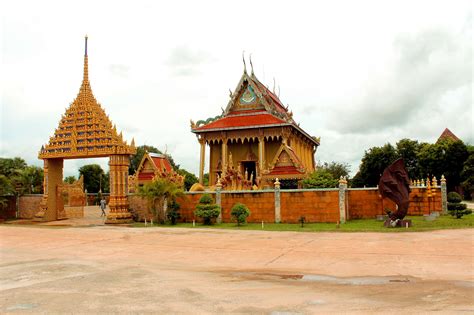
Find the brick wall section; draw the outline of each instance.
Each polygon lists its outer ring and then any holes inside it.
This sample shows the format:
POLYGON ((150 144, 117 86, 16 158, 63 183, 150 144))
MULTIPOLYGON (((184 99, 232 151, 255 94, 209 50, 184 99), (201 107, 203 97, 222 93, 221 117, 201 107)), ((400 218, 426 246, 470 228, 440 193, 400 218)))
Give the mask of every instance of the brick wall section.
POLYGON ((130 211, 135 218, 139 221, 144 221, 145 219, 146 218, 148 222, 153 216, 151 211, 149 208, 149 203, 147 199, 135 194, 129 194, 128 197, 130 211))
POLYGON ((43 195, 39 194, 37 195, 26 195, 20 196, 19 201, 19 218, 22 219, 33 219, 34 215, 38 210, 39 212, 40 204, 43 195))
MULTIPOLYGON (((202 197, 203 193, 186 193, 184 197, 178 198, 177 201, 180 205, 180 209, 181 219, 182 222, 191 222, 194 220, 199 221, 199 218, 194 217, 194 212, 196 208, 196 206, 199 202, 199 199, 202 197)), ((210 193, 210 194, 215 201, 216 197, 215 199, 215 193, 210 193)))
POLYGON ((281 191, 281 221, 284 223, 298 223, 301 216, 305 217, 306 222, 335 222, 339 221, 339 194, 338 190, 322 190, 318 191, 303 191, 289 192, 281 191))
POLYGON ((222 193, 222 222, 233 222, 231 216, 231 208, 237 203, 243 203, 249 208, 251 215, 247 218, 247 222, 274 222, 275 218, 275 209, 274 192, 256 191, 255 192, 235 193, 227 193, 229 192, 222 193))
MULTIPOLYGON (((393 211, 396 209, 394 202, 385 198, 382 205, 382 200, 377 189, 353 189, 348 189, 346 197, 347 198, 346 205, 349 219, 373 218, 377 215, 384 215, 385 213, 384 209, 387 208, 393 211)), ((410 203, 408 211, 408 215, 418 215, 429 214, 430 212, 437 211, 441 212, 441 188, 431 188, 434 193, 434 197, 428 198, 425 188, 417 188, 412 188, 410 195, 410 203)))

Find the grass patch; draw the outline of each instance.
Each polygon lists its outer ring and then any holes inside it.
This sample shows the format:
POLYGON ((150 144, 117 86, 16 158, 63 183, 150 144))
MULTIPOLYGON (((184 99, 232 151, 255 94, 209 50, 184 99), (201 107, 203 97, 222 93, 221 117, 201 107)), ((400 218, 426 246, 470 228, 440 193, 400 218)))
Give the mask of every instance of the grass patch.
MULTIPOLYGON (((405 217, 412 220, 413 226, 409 228, 388 228, 384 227, 382 222, 371 219, 351 220, 337 228, 336 223, 306 223, 303 228, 299 224, 277 223, 264 223, 264 231, 286 231, 309 232, 410 232, 449 229, 472 228, 474 225, 474 214, 463 216, 460 220, 448 215, 441 216, 433 221, 427 221, 422 217, 419 216, 405 217)), ((250 230, 262 230, 262 223, 249 223, 239 226, 235 223, 224 223, 208 226, 196 223, 194 228, 217 229, 250 230)), ((192 223, 179 223, 175 225, 163 225, 155 224, 151 226, 148 223, 148 227, 161 227, 186 228, 193 228, 192 223)), ((137 222, 132 225, 135 227, 145 227, 144 223, 137 222)))

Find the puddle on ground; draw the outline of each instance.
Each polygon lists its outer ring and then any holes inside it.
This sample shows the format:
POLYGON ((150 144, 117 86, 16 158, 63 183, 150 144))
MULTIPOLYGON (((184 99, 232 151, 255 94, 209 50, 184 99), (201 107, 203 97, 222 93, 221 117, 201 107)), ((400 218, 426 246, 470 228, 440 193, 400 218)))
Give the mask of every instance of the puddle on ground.
POLYGON ((350 285, 379 285, 395 283, 406 283, 415 282, 415 279, 402 276, 396 276, 378 277, 374 276, 364 277, 341 277, 322 275, 300 274, 289 274, 267 273, 240 272, 233 274, 237 276, 254 279, 263 278, 271 279, 272 278, 276 278, 284 280, 292 280, 308 282, 314 282, 331 284, 350 285))
POLYGON ((318 282, 332 283, 336 284, 351 285, 377 285, 386 284, 394 282, 409 282, 411 281, 405 278, 401 279, 395 279, 388 277, 356 277, 342 278, 330 276, 322 275, 304 275, 302 278, 303 281, 318 282))
POLYGON ((32 304, 24 303, 22 304, 17 304, 6 308, 7 311, 24 310, 30 310, 38 306, 37 304, 32 304))

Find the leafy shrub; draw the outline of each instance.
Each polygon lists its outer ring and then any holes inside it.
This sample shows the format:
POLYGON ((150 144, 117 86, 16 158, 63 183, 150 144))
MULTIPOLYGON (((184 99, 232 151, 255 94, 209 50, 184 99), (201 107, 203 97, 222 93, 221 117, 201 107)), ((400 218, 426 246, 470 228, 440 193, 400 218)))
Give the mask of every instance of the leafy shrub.
POLYGON ((202 204, 212 204, 214 201, 211 195, 209 194, 202 194, 204 195, 200 198, 199 203, 202 204))
POLYGON ((214 204, 214 201, 212 197, 208 194, 204 194, 200 199, 199 203, 196 207, 195 213, 194 211, 195 216, 202 218, 205 225, 211 225, 216 218, 220 215, 220 208, 218 205, 214 204))
POLYGON ((460 203, 462 200, 462 196, 455 192, 449 192, 447 196, 447 201, 450 203, 460 203))
POLYGON ((180 208, 180 204, 173 200, 172 200, 170 204, 168 206, 167 213, 167 217, 170 222, 172 225, 176 225, 177 221, 177 220, 181 218, 179 210, 180 208))
POLYGON ((461 201, 461 197, 458 193, 454 192, 450 192, 447 197, 448 201, 448 210, 452 216, 454 216, 459 219, 460 218, 464 215, 472 214, 472 210, 468 209, 466 204, 462 204, 461 201))
POLYGON ((231 210, 231 216, 236 220, 238 225, 240 226, 240 224, 245 224, 246 222, 247 217, 250 215, 250 212, 247 206, 241 203, 235 203, 231 210))
POLYGON ((302 183, 304 188, 333 188, 337 186, 338 184, 338 179, 335 179, 331 173, 327 170, 323 169, 319 169, 314 172, 308 177, 303 180, 302 183))

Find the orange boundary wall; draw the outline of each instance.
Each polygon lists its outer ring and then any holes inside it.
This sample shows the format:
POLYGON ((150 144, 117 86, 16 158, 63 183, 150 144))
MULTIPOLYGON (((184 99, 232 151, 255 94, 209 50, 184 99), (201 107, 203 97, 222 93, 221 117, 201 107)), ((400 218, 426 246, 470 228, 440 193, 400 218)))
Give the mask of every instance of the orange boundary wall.
MULTIPOLYGON (((377 188, 365 188, 361 189, 353 188, 343 190, 337 189, 280 190, 280 215, 282 223, 297 223, 302 215, 307 222, 337 222, 341 220, 339 202, 341 192, 345 194, 345 200, 344 209, 347 220, 367 218, 374 218, 385 213, 384 208, 395 211, 395 204, 391 201, 380 197, 377 188)), ((222 222, 232 222, 230 212, 233 205, 238 202, 245 204, 252 212, 247 222, 274 222, 276 209, 276 190, 263 190, 261 191, 221 191, 222 222)), ((436 211, 441 212, 441 187, 432 188, 433 196, 429 198, 426 187, 413 187, 410 196, 410 204, 408 215, 423 215, 436 211)), ((187 192, 184 197, 179 198, 181 217, 183 222, 200 221, 194 215, 195 208, 204 192, 187 192)), ((150 216, 145 203, 138 195, 129 195, 130 207, 140 221, 150 216)), ((216 191, 208 193, 216 200, 216 191)))

